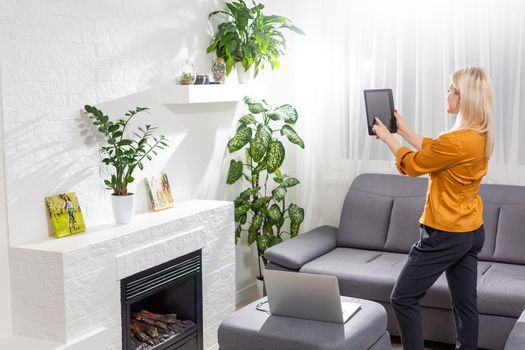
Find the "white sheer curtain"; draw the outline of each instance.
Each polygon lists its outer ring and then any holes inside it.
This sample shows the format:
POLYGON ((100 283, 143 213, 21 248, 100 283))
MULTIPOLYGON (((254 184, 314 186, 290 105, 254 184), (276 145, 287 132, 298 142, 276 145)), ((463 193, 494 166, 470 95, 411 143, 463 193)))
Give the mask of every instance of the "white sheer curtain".
POLYGON ((455 117, 446 113, 446 92, 451 74, 458 68, 477 65, 487 68, 493 79, 495 91, 495 148, 484 183, 525 184, 525 29, 523 24, 525 7, 520 1, 395 1, 293 0, 293 20, 308 35, 291 40, 289 53, 294 72, 291 84, 294 104, 301 113, 302 122, 296 127, 308 146, 298 154, 296 172, 302 183, 299 202, 305 206, 304 231, 321 224, 338 224, 341 205, 349 185, 355 176, 365 172, 398 173, 394 163, 394 157, 384 143, 367 135, 362 89, 389 87, 393 89, 396 107, 414 131, 432 138, 452 126, 455 117))

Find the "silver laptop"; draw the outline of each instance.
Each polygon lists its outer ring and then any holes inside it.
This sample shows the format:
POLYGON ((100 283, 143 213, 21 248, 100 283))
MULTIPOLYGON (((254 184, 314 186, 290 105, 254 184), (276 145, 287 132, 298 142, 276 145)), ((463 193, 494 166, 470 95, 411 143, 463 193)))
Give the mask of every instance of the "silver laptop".
POLYGON ((336 323, 345 323, 351 316, 357 312, 360 307, 360 303, 346 302, 342 302, 339 292, 338 280, 335 276, 268 270, 264 270, 264 277, 269 306, 269 310, 272 315, 314 320, 336 323))

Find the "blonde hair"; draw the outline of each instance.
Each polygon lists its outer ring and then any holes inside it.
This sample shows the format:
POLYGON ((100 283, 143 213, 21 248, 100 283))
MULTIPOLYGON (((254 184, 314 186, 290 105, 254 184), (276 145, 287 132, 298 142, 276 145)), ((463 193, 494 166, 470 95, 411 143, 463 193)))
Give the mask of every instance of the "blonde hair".
POLYGON ((480 67, 467 67, 458 70, 452 74, 451 78, 452 86, 454 93, 459 94, 460 98, 459 105, 459 112, 453 127, 448 131, 441 134, 459 130, 473 130, 480 133, 486 133, 485 157, 489 158, 494 148, 493 118, 493 86, 490 77, 485 69, 480 67), (475 124, 480 126, 474 129, 475 124))

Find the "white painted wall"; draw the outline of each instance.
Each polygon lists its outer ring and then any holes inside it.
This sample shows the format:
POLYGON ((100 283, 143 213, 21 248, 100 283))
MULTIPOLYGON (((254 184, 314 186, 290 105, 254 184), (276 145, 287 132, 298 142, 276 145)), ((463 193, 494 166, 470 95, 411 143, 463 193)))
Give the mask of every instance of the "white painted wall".
MULTIPOLYGON (((11 313, 10 292, 8 254, 8 237, 7 222, 6 207, 5 184, 5 166, 4 164, 3 129, 0 129, 0 277, 4 282, 0 284, 0 310, 4 310, 0 314, 0 338, 11 333, 11 313)), ((1 85, 0 87, 0 128, 3 124, 2 94, 1 85)), ((0 68, 0 78, 2 72, 0 68)))
MULTIPOLYGON (((136 176, 137 212, 147 210, 142 178, 164 170, 168 173, 176 201, 196 198, 232 200, 240 188, 224 185, 230 156, 226 152, 227 140, 235 130, 240 104, 219 104, 188 106, 163 105, 159 103, 154 88, 163 82, 174 78, 177 64, 191 57, 199 72, 207 73, 213 57, 204 53, 209 41, 210 28, 207 17, 210 12, 223 6, 220 0, 161 0, 153 2, 137 1, 76 0, 65 2, 24 0, 3 0, 0 4, 0 95, 2 100, 3 122, 0 152, 5 159, 5 165, 0 161, 0 277, 8 280, 7 239, 11 245, 50 239, 44 204, 44 196, 74 190, 79 197, 87 227, 112 223, 109 193, 102 186, 105 171, 101 165, 98 150, 101 141, 87 118, 79 114, 83 104, 96 104, 112 117, 120 117, 127 110, 136 106, 151 107, 151 113, 137 118, 137 124, 151 123, 169 138, 171 146, 136 176)), ((263 74, 258 80, 261 85, 267 85, 267 100, 276 105, 289 102, 286 81, 290 70, 283 57, 281 70, 263 74)), ((253 249, 240 244, 237 248, 237 291, 253 285, 257 268, 253 249)), ((0 297, 7 305, 0 305, 0 334, 9 332, 10 324, 8 288, 4 283, 0 288, 0 297)), ((294 17, 289 2, 265 1, 270 12, 294 17)), ((287 154, 289 165, 285 172, 294 174, 294 150, 287 154)))

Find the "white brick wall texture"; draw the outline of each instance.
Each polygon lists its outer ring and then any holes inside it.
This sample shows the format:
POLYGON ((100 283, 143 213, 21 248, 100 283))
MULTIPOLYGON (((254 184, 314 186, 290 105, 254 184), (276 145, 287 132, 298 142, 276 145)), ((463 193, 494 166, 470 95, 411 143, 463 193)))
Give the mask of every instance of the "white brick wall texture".
MULTIPOLYGON (((237 108, 235 104, 177 107, 160 104, 153 88, 174 78, 177 64, 192 58, 199 73, 208 73, 213 56, 204 54, 210 38, 208 14, 222 6, 222 0, 159 0, 153 1, 61 0, 2 0, 0 4, 0 84, 3 140, 5 159, 5 176, 9 245, 13 247, 49 239, 48 224, 43 200, 45 196, 70 191, 77 193, 88 229, 113 222, 109 193, 102 184, 109 170, 101 166, 98 150, 102 141, 86 117, 79 113, 84 104, 95 104, 112 117, 121 117, 128 109, 138 106, 151 107, 151 114, 141 116, 135 124, 155 124, 170 141, 170 147, 147 165, 144 172, 138 172, 130 189, 135 191, 137 212, 148 210, 142 178, 167 171, 176 202, 194 198, 213 199, 234 199, 234 190, 224 185, 229 160, 225 150, 228 139, 235 129, 237 108)), ((52 320, 58 324, 69 322, 64 310, 67 300, 56 301, 49 294, 41 299, 57 305, 52 309, 26 303, 26 299, 39 299, 23 291, 26 286, 38 283, 46 292, 53 290, 59 293, 65 289, 63 276, 52 275, 55 268, 64 274, 64 262, 51 260, 57 255, 52 252, 42 252, 25 257, 23 248, 9 250, 14 283, 12 299, 16 329, 26 325, 29 332, 40 338, 53 339, 68 337, 63 327, 45 327, 45 320, 52 320), (31 329, 32 323, 25 322, 31 317, 41 321, 42 327, 31 329), (44 271, 42 276, 28 269, 28 264, 44 271), (24 257, 41 260, 25 262, 24 257)), ((206 265, 219 271, 209 279, 231 278, 231 270, 220 268, 231 258, 219 252, 229 249, 230 240, 206 238, 206 242, 217 247, 217 251, 210 249, 206 265)), ((238 289, 252 285, 256 269, 253 249, 238 245, 238 289)), ((286 89, 273 89, 276 103, 285 102, 286 89)), ((228 308, 219 300, 214 300, 214 308, 228 308)), ((221 286, 227 290, 235 288, 234 284, 221 286)), ((268 0, 267 5, 283 2, 268 0)), ((105 277, 102 269, 98 278, 105 277)), ((8 235, 0 233, 0 240, 8 235)))
POLYGON ((171 220, 159 222, 157 213, 147 214, 152 225, 138 230, 133 229, 133 225, 118 235, 108 234, 108 238, 104 240, 105 230, 87 234, 100 236, 93 242, 81 241, 84 237, 71 237, 70 241, 50 241, 11 248, 12 282, 14 317, 14 333, 41 339, 71 343, 101 327, 107 328, 109 336, 103 349, 121 349, 121 321, 120 280, 130 275, 165 262, 202 247, 203 284, 204 348, 210 349, 217 345, 217 328, 222 319, 235 308, 235 272, 233 202, 195 200, 181 203, 172 210, 185 213, 171 220))
POLYGON ((174 114, 173 110, 159 102, 152 90, 163 82, 173 81, 177 66, 190 57, 199 72, 208 74, 213 57, 205 52, 210 39, 209 13, 220 5, 215 1, 162 0, 153 2, 89 0, 56 1, 52 0, 5 0, 0 3, 0 79, 4 116, 7 197, 10 240, 12 245, 37 241, 48 238, 48 227, 43 198, 48 195, 74 190, 79 197, 86 221, 90 226, 112 221, 109 193, 102 184, 107 171, 101 164, 101 157, 98 152, 102 140, 88 118, 79 113, 85 104, 94 104, 115 119, 136 106, 151 107, 150 114, 142 114, 133 125, 153 124, 170 139, 170 147, 147 165, 144 172, 137 172, 131 189, 137 192, 137 211, 147 210, 147 205, 142 178, 164 170, 168 172, 176 200, 195 198, 225 198, 217 194, 217 184, 224 184, 224 173, 206 178, 206 185, 202 184, 204 172, 209 165, 222 170, 225 152, 214 152, 215 146, 224 151, 234 120, 236 105, 191 109, 174 114))

